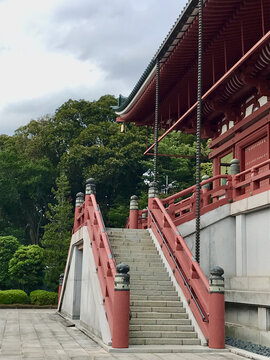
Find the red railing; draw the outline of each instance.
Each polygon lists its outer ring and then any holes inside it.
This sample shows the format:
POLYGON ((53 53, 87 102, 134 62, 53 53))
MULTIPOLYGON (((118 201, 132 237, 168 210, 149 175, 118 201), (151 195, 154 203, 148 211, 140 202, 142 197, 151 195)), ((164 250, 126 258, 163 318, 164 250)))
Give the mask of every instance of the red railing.
POLYGON ((149 218, 148 223, 157 239, 178 283, 180 286, 199 325, 206 339, 209 337, 209 284, 207 279, 199 265, 194 259, 190 250, 174 224, 170 216, 164 207, 161 200, 157 198, 151 199, 149 210, 149 218))
POLYGON ((233 197, 234 201, 240 200, 247 197, 257 194, 270 189, 270 159, 265 161, 237 174, 235 174, 232 178, 233 193, 233 197))
POLYGON ((103 298, 103 302, 106 310, 109 326, 112 334, 113 332, 113 308, 114 286, 114 279, 116 272, 116 266, 102 217, 99 207, 96 201, 95 195, 91 194, 92 195, 86 195, 85 201, 81 207, 77 207, 73 231, 75 231, 82 226, 87 226, 88 231, 91 242, 94 258, 103 298))
MULTIPOLYGON (((207 185, 210 186, 214 185, 212 189, 204 188, 201 189, 201 214, 203 214, 218 207, 228 203, 232 201, 232 177, 229 175, 218 175, 201 182, 202 187, 207 185), (225 185, 219 185, 222 181, 226 183, 225 185)), ((185 222, 195 218, 196 204, 196 185, 194 185, 169 197, 161 200, 163 205, 173 221, 173 223, 177 226, 185 222)))
POLYGON ((77 231, 81 226, 87 226, 96 267, 106 313, 112 337, 112 347, 128 347, 128 334, 124 334, 121 337, 119 342, 119 331, 121 333, 121 327, 128 328, 128 325, 122 324, 118 324, 118 319, 116 319, 114 315, 117 308, 119 308, 119 304, 115 304, 116 300, 114 285, 115 281, 116 269, 116 265, 101 213, 94 194, 85 196, 85 201, 81 207, 76 207, 75 212, 75 218, 73 232, 77 231))
MULTIPOLYGON (((138 218, 137 223, 137 228, 140 229, 147 229, 148 227, 147 213, 147 209, 143 209, 145 210, 138 210, 138 215, 137 213, 138 218)), ((128 229, 130 229, 130 216, 129 216, 126 222, 125 228, 128 229)))

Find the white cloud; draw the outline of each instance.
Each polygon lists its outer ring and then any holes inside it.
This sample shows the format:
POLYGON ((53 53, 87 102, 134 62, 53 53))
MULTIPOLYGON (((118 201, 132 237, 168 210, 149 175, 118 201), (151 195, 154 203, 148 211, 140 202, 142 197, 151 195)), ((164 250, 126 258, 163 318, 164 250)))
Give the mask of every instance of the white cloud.
POLYGON ((4 0, 0 2, 0 122, 0 133, 5 132, 11 134, 18 126, 26 124, 30 120, 55 111, 56 106, 71 98, 77 99, 84 98, 91 100, 96 99, 106 93, 118 94, 122 93, 126 95, 133 87, 184 5, 185 0, 151 0, 147 1, 143 0, 80 0, 75 1, 67 0, 4 0))

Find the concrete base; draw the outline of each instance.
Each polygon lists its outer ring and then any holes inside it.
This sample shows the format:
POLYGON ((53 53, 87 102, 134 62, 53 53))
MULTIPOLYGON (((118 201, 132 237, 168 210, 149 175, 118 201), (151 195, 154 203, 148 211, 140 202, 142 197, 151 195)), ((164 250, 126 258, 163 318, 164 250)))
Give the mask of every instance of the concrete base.
MULTIPOLYGON (((233 203, 222 206, 201 216, 201 259, 200 263, 204 272, 208 277, 210 269, 217 264, 224 269, 225 285, 226 317, 226 335, 254 342, 266 346, 270 346, 270 264, 269 260, 270 246, 270 190, 233 203)), ((195 220, 177 226, 193 254, 195 253, 195 220)))
POLYGON ((95 336, 100 337, 105 344, 111 345, 111 335, 103 303, 103 299, 97 273, 91 246, 91 240, 88 232, 87 227, 83 227, 72 236, 70 248, 61 295, 59 303, 58 311, 70 319, 81 321, 81 325, 95 334, 95 336), (83 244, 83 250, 79 247, 83 244))

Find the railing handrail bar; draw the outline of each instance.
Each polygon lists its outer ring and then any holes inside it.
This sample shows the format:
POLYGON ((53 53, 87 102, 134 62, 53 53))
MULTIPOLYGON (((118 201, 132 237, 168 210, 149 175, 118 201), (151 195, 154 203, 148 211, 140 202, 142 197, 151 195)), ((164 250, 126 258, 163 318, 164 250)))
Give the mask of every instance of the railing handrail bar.
POLYGON ((198 309, 202 317, 202 318, 204 322, 206 318, 194 295, 180 268, 177 263, 174 255, 171 251, 161 231, 152 214, 149 208, 147 206, 147 210, 151 217, 164 243, 173 261, 183 280, 188 290, 198 309))
MULTIPOLYGON (((192 186, 186 189, 182 190, 181 191, 166 198, 162 199, 162 202, 167 202, 176 198, 178 198, 182 196, 191 192, 196 189, 196 185, 192 185, 192 186)), ((201 182, 200 185, 201 186, 205 185, 219 179, 223 178, 227 179, 231 179, 231 175, 221 174, 208 179, 201 182)), ((225 184, 224 186, 226 186, 225 184)))
POLYGON ((207 290, 209 290, 209 284, 204 274, 200 268, 198 264, 194 259, 193 255, 191 251, 184 241, 175 225, 172 220, 171 218, 165 210, 165 209, 162 203, 159 198, 154 198, 154 199, 162 212, 166 218, 167 221, 177 237, 178 237, 181 244, 181 245, 192 262, 195 268, 203 283, 207 290))
POLYGON ((237 178, 250 172, 252 172, 253 169, 256 169, 266 165, 270 163, 270 159, 268 159, 261 163, 255 165, 250 168, 247 169, 241 172, 234 175, 235 177, 236 178, 237 178))
MULTIPOLYGON (((105 237, 106 241, 106 245, 108 245, 109 246, 110 254, 108 254, 107 249, 107 247, 105 246, 108 257, 110 262, 112 261, 113 263, 113 271, 115 275, 116 271, 116 266, 115 259, 111 246, 109 239, 104 222, 99 206, 96 201, 95 195, 93 194, 90 195, 95 213, 97 218, 98 224, 100 221, 103 227, 103 228, 100 229, 105 237)), ((100 223, 99 226, 100 228, 100 223)))

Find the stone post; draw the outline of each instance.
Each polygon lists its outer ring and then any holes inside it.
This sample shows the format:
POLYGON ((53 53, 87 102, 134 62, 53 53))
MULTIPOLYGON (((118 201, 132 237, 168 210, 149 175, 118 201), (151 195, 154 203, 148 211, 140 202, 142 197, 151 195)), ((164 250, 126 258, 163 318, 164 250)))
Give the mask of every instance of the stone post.
POLYGON ((82 206, 84 202, 84 193, 80 192, 76 194, 76 198, 75 207, 78 208, 82 206))
MULTIPOLYGON (((155 197, 158 197, 158 183, 156 182, 152 182, 149 184, 148 197, 148 207, 151 212, 155 207, 154 200, 155 197)), ((151 221, 151 216, 148 216, 148 227, 150 227, 151 221)))
POLYGON ((117 273, 115 276, 114 292, 113 307, 113 323, 112 346, 114 348, 128 348, 129 344, 129 329, 130 307, 130 285, 129 266, 125 264, 121 263, 116 266, 117 273))
POLYGON ((224 274, 224 270, 220 266, 216 266, 210 270, 209 286, 210 290, 209 316, 209 347, 217 349, 225 349, 225 310, 224 287, 224 279, 222 275, 224 274))
POLYGON ((92 178, 90 178, 86 180, 86 186, 85 195, 87 196, 92 194, 96 195, 96 187, 95 180, 92 178))
POLYGON ((59 281, 58 296, 58 302, 59 302, 62 289, 64 274, 63 272, 61 275, 60 273, 59 281))
MULTIPOLYGON (((210 183, 208 183, 206 184, 201 186, 202 192, 202 207, 203 207, 208 205, 210 201, 209 200, 209 196, 206 195, 206 194, 210 189, 210 183)), ((209 178, 209 176, 208 175, 204 175, 203 177, 202 175, 202 181, 208 180, 209 178)))
POLYGON ((239 173, 240 171, 240 161, 237 159, 232 159, 230 163, 230 171, 231 175, 234 175, 239 173))
POLYGON ((130 199, 130 204, 129 227, 131 229, 138 229, 138 214, 139 210, 138 203, 138 198, 136 195, 132 195, 130 199))
POLYGON ((80 224, 79 219, 78 221, 78 216, 80 213, 80 209, 84 202, 84 194, 81 192, 80 192, 76 194, 75 209, 75 214, 74 223, 73 232, 76 231, 80 224))
POLYGON ((236 201, 237 194, 238 192, 236 187, 234 186, 238 183, 239 179, 237 179, 234 175, 238 174, 240 171, 240 163, 238 159, 232 159, 230 163, 230 172, 232 176, 232 200, 236 201))

